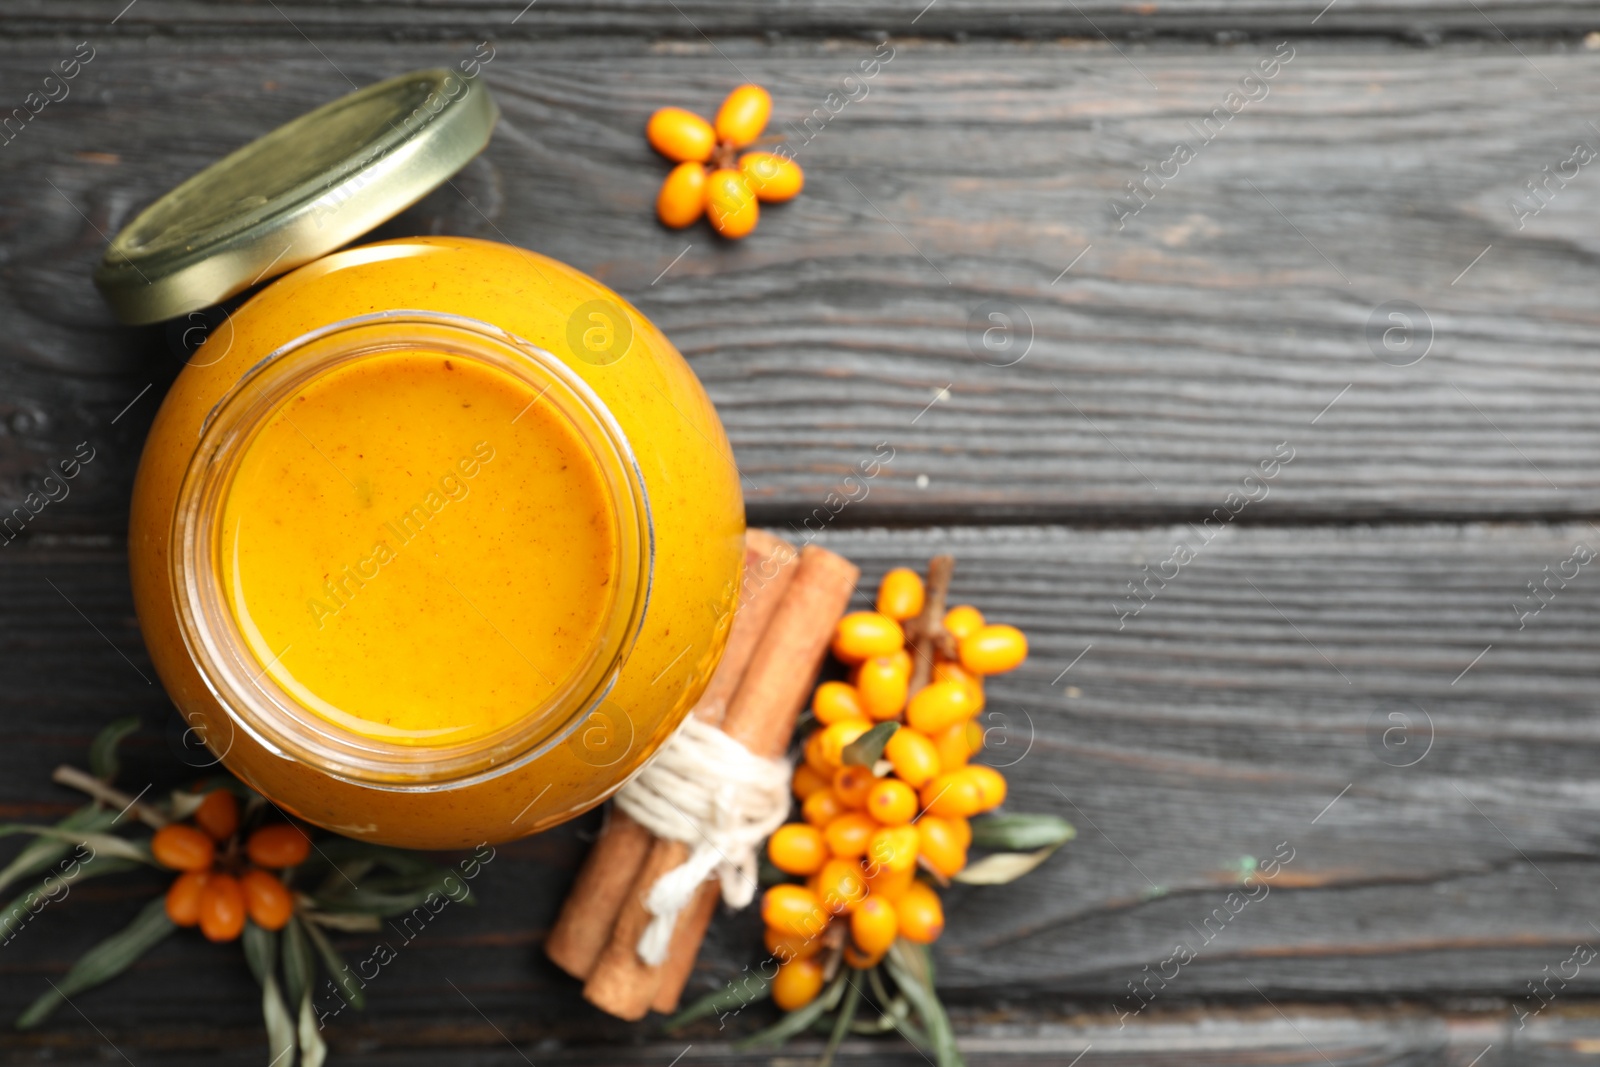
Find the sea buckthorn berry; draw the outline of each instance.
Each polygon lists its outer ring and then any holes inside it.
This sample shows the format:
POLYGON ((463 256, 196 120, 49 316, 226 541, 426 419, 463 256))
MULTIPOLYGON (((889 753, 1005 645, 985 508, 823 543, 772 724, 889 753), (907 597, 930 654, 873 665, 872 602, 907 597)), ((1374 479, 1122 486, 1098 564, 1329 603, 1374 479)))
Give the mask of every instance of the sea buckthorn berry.
POLYGON ((882 956, 892 944, 898 933, 898 919, 893 902, 869 894, 852 912, 850 921, 852 938, 856 946, 867 956, 882 956))
POLYGON ((964 850, 970 847, 972 836, 972 832, 969 820, 964 817, 944 817, 944 821, 951 827, 955 835, 958 846, 964 850))
POLYGON ((656 111, 648 121, 646 132, 649 143, 659 152, 675 162, 704 162, 709 160, 715 148, 716 134, 711 124, 699 116, 682 108, 666 107, 656 111))
MULTIPOLYGON (((966 765, 973 753, 971 733, 976 724, 970 721, 955 723, 932 735, 932 740, 938 753, 941 771, 947 773, 966 765)), ((981 727, 978 731, 981 741, 981 727)))
POLYGON ((199 909, 199 926, 204 936, 215 943, 234 940, 242 932, 246 916, 246 900, 239 882, 231 876, 223 873, 213 873, 201 890, 199 909))
POLYGON ((255 924, 267 930, 279 930, 286 926, 293 912, 293 901, 290 892, 280 879, 264 870, 251 869, 241 876, 239 883, 244 895, 248 915, 255 924))
POLYGON ((818 730, 812 733, 804 744, 802 750, 804 757, 805 766, 811 768, 818 776, 830 782, 835 767, 829 765, 823 756, 822 745, 822 731, 818 730))
POLYGON ((885 721, 898 718, 906 705, 909 689, 909 672, 903 670, 893 657, 881 656, 864 661, 858 668, 857 684, 863 706, 871 719, 885 721))
POLYGON ((672 228, 683 228, 698 220, 704 212, 706 204, 706 172, 704 164, 692 161, 680 163, 668 173, 659 191, 656 206, 658 217, 663 224, 672 228))
POLYGON ((296 866, 305 861, 310 852, 310 842, 304 832, 292 824, 274 824, 259 828, 250 835, 247 845, 247 853, 251 862, 257 866, 267 868, 284 868, 296 866))
POLYGON ((908 727, 901 727, 886 743, 883 754, 890 762, 896 775, 913 789, 919 788, 941 772, 941 765, 936 745, 928 736, 908 727))
POLYGON ((860 701, 857 691, 850 684, 831 680, 819 686, 813 698, 813 712, 819 722, 827 726, 848 719, 866 717, 866 712, 860 701))
POLYGON ((910 786, 896 778, 880 779, 871 789, 867 796, 866 813, 885 826, 900 826, 909 822, 916 815, 918 808, 918 796, 910 786))
POLYGON ((768 854, 771 861, 778 869, 790 874, 809 875, 818 872, 830 856, 829 848, 821 830, 813 825, 791 823, 781 826, 773 833, 768 842, 768 854))
POLYGON ((820 938, 806 938, 770 927, 765 930, 764 943, 768 952, 781 963, 796 959, 807 959, 813 956, 824 946, 820 938))
POLYGON ((866 854, 872 837, 880 828, 880 823, 861 811, 850 811, 829 822, 823 831, 826 842, 832 855, 846 859, 858 859, 866 854))
POLYGON ((834 793, 846 808, 859 809, 866 805, 867 795, 877 781, 870 768, 857 765, 846 765, 839 768, 834 775, 832 785, 834 793))
POLYGON ((925 815, 915 823, 919 837, 919 856, 924 859, 942 876, 951 877, 967 865, 966 845, 962 843, 960 833, 951 821, 935 816, 925 815))
POLYGON ((866 860, 868 864, 895 870, 910 870, 915 866, 918 853, 919 841, 915 827, 906 825, 883 828, 875 833, 869 844, 866 860))
POLYGON ((859 970, 870 970, 881 962, 884 954, 870 955, 862 952, 852 944, 846 944, 843 949, 843 961, 852 968, 859 970))
POLYGON ((792 782, 792 791, 795 797, 802 802, 818 791, 829 787, 829 779, 819 773, 807 763, 802 763, 795 771, 792 782))
POLYGON ((719 234, 730 239, 743 238, 756 227, 759 217, 758 200, 740 171, 729 168, 721 168, 713 172, 707 180, 705 202, 709 221, 719 234))
POLYGON ((944 927, 944 916, 941 902, 936 892, 925 883, 916 882, 894 903, 897 915, 899 935, 909 941, 920 944, 930 944, 939 937, 944 927))
POLYGON ((964 732, 967 746, 970 754, 975 755, 982 751, 985 745, 987 733, 976 721, 970 721, 965 725, 964 732))
POLYGON ((756 152, 741 156, 738 167, 759 199, 764 202, 775 203, 787 201, 797 195, 803 189, 804 177, 800 167, 791 159, 772 153, 756 152))
POLYGON ((977 710, 975 698, 966 686, 955 682, 936 682, 925 687, 911 698, 906 709, 906 719, 909 725, 925 734, 932 735, 954 724, 969 719, 977 710))
POLYGON ((824 828, 847 811, 831 788, 814 793, 802 803, 802 815, 805 821, 814 827, 824 828))
POLYGON ((868 872, 868 889, 871 894, 891 901, 897 901, 915 882, 916 867, 914 865, 901 870, 893 870, 881 866, 868 872))
POLYGON ((930 681, 952 681, 970 685, 981 684, 979 677, 965 670, 959 663, 941 658, 935 662, 930 673, 930 681))
POLYGON ((159 829, 152 838, 151 847, 154 858, 164 866, 175 870, 194 871, 203 870, 210 867, 214 859, 215 845, 210 837, 196 828, 183 824, 173 823, 159 829))
POLYGON ((237 799, 231 791, 224 789, 217 789, 207 793, 193 815, 197 825, 216 841, 224 841, 238 830, 239 822, 239 808, 237 799))
POLYGON ((901 622, 916 617, 923 609, 925 601, 925 588, 922 578, 914 571, 907 568, 897 568, 885 573, 878 590, 876 605, 878 612, 901 622))
POLYGON ((192 927, 198 923, 200 915, 200 902, 202 891, 210 876, 210 870, 195 870, 182 873, 174 880, 165 897, 165 910, 170 920, 176 925, 182 927, 192 927))
POLYGON ((736 148, 745 147, 760 138, 767 125, 772 107, 771 95, 759 85, 745 84, 734 89, 725 99, 718 111, 715 121, 715 136, 720 140, 729 142, 736 148))
POLYGON ((924 813, 940 817, 969 817, 983 810, 984 795, 978 782, 963 774, 968 767, 936 776, 921 789, 920 798, 924 813))
POLYGON ((978 811, 988 811, 1003 803, 1007 793, 1007 784, 1004 777, 994 768, 980 764, 967 766, 956 773, 964 779, 973 783, 978 792, 981 805, 978 811))
POLYGON ((909 680, 913 667, 913 658, 911 652, 905 647, 892 654, 889 658, 894 664, 909 680))
POLYGON ((819 874, 816 894, 824 909, 837 914, 851 911, 867 894, 866 875, 860 862, 852 859, 835 858, 828 861, 819 874))
POLYGON ((771 887, 764 894, 762 902, 762 917, 767 926, 781 933, 804 939, 815 937, 826 926, 828 918, 816 893, 805 887, 785 884, 771 887))
POLYGON ((833 654, 843 662, 855 664, 876 656, 888 656, 903 649, 905 638, 903 629, 897 621, 874 611, 860 611, 845 615, 838 623, 832 646, 833 654))
POLYGON ((943 628, 959 641, 985 625, 984 616, 972 605, 957 605, 946 612, 943 621, 943 628))
POLYGON ((974 715, 984 707, 985 699, 982 678, 972 674, 956 663, 940 660, 932 668, 930 681, 935 682, 954 682, 965 686, 975 699, 974 715))
POLYGON ((822 729, 819 750, 822 758, 829 767, 836 769, 842 765, 842 756, 844 747, 855 741, 872 727, 872 723, 865 719, 853 719, 832 724, 822 729))
POLYGON ((959 650, 961 665, 967 670, 980 676, 1011 671, 1025 660, 1028 649, 1026 637, 1019 629, 1008 625, 986 625, 960 639, 959 650))
POLYGON ((791 1012, 804 1007, 815 999, 822 989, 824 978, 824 971, 820 963, 812 959, 795 959, 780 965, 772 980, 770 991, 773 1002, 783 1011, 791 1012))

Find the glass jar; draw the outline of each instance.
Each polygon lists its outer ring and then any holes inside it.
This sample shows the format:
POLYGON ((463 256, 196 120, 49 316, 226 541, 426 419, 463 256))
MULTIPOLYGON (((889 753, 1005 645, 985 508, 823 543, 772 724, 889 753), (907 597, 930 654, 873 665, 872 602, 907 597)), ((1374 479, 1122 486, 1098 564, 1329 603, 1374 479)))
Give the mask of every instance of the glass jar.
POLYGON ((214 329, 169 390, 145 446, 130 516, 130 556, 135 603, 150 655, 178 710, 230 770, 288 812, 333 831, 388 844, 437 849, 505 840, 566 820, 608 797, 668 738, 706 685, 725 641, 743 561, 743 503, 729 445, 706 395, 680 354, 638 310, 581 272, 523 249, 481 240, 431 237, 379 243, 325 255, 268 285, 214 329))

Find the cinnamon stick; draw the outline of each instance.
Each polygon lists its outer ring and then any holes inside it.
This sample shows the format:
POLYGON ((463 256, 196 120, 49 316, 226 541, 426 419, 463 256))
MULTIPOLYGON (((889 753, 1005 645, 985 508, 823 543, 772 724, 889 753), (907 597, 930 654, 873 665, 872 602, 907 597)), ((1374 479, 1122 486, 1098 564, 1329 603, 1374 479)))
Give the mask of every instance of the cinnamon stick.
MULTIPOLYGON (((838 620, 846 609, 860 570, 843 557, 810 544, 802 550, 794 581, 764 634, 727 711, 723 729, 756 755, 775 759, 787 750, 797 719, 808 698, 838 620)), ((675 1007, 698 954, 715 907, 716 882, 708 882, 678 917, 666 962, 651 968, 638 959, 636 945, 643 923, 627 938, 622 917, 585 991, 586 998, 604 1010, 628 1019, 639 1019, 652 1007, 665 1012, 675 1007)), ((654 882, 639 880, 622 911, 644 913, 643 896, 654 882)), ((669 843, 661 842, 655 848, 652 859, 660 859, 669 843)), ((680 845, 679 862, 687 856, 687 847, 680 845)))
POLYGON ((576 978, 587 978, 609 939, 611 927, 637 872, 644 863, 655 839, 650 832, 622 811, 610 808, 602 828, 565 900, 560 913, 545 942, 546 956, 576 978))
POLYGON ((660 969, 659 985, 650 1007, 657 1012, 668 1014, 676 1010, 687 982, 697 962, 698 953, 721 898, 721 888, 718 880, 712 879, 701 885, 695 896, 680 916, 675 926, 667 957, 660 969))
POLYGON ((757 755, 775 759, 787 751, 798 716, 807 703, 818 672, 827 653, 838 619, 844 614, 860 573, 858 568, 843 557, 814 545, 803 548, 794 581, 771 621, 728 708, 723 730, 757 755))
MULTIPOLYGON (((544 946, 548 957, 574 977, 587 980, 611 937, 613 925, 656 839, 628 815, 613 808, 582 867, 544 946)), ((797 570, 798 553, 786 542, 760 529, 746 531, 746 546, 739 607, 731 625, 723 657, 691 714, 713 724, 720 722, 761 638, 797 570)))

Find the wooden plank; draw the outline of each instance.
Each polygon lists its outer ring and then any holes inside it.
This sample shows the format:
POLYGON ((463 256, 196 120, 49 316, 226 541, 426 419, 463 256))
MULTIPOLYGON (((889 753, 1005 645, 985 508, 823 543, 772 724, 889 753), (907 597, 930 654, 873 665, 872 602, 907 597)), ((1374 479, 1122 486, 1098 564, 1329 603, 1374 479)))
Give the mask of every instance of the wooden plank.
MULTIPOLYGON (((863 98, 801 148, 811 186, 739 246, 654 227, 649 204, 662 169, 637 131, 649 109, 668 99, 709 111, 736 71, 712 54, 614 53, 601 43, 503 46, 489 69, 506 117, 487 155, 384 232, 461 232, 521 242, 577 264, 637 301, 688 354, 728 425, 756 520, 798 522, 885 442, 895 459, 842 521, 1187 519, 1211 511, 1282 441, 1300 454, 1248 518, 1589 514, 1599 507, 1600 370, 1586 355, 1600 340, 1595 301, 1600 185, 1577 179, 1520 233, 1506 203, 1539 159, 1558 164, 1590 128, 1566 116, 1541 74, 1577 94, 1600 90, 1600 71, 1584 57, 1534 50, 1343 51, 1304 46, 1276 84, 1120 233, 1108 205, 1126 178, 1155 161, 1269 49, 1151 53, 1135 62, 1163 88, 1151 90, 1115 51, 1087 46, 903 46, 863 98), (1377 360, 1363 335, 1391 298, 1426 306, 1434 335, 1427 359, 1402 369, 1377 360), (1021 363, 973 355, 991 304, 1022 307, 1035 338, 1021 363)), ((178 364, 177 328, 115 329, 87 281, 102 239, 140 205, 235 144, 348 87, 304 41, 233 47, 160 42, 104 47, 58 112, 46 112, 0 155, 6 248, 0 376, 13 432, 0 440, 7 504, 83 439, 102 451, 73 496, 34 523, 43 534, 118 534, 141 433, 178 364)), ((774 88, 789 121, 871 54, 868 44, 741 53, 737 66, 774 88)), ((452 56, 438 47, 345 43, 329 58, 357 82, 452 56)), ((34 79, 27 61, 4 62, 0 99, 21 98, 34 79)))
POLYGON ((403 38, 458 36, 464 26, 505 37, 586 34, 644 34, 696 39, 701 35, 807 35, 881 32, 998 37, 1196 35, 1272 33, 1323 34, 1400 34, 1424 40, 1462 34, 1499 39, 1500 33, 1575 36, 1590 28, 1592 8, 1581 0, 1487 0, 1479 6, 1458 0, 1270 0, 1170 0, 1133 4, 1118 0, 1026 0, 1002 3, 997 0, 875 0, 863 4, 823 0, 778 5, 618 0, 595 4, 543 0, 533 10, 523 2, 486 3, 481 0, 451 0, 423 5, 400 2, 327 4, 296 0, 265 6, 246 2, 202 3, 197 0, 143 0, 107 25, 120 8, 83 0, 13 0, 0 15, 0 31, 34 34, 122 33, 243 34, 294 37, 301 33, 364 37, 376 32, 403 38))
MULTIPOLYGON (((1110 206, 1127 181, 1163 159, 1275 44, 1207 50, 1155 46, 1123 56, 1101 43, 967 44, 891 41, 896 57, 799 152, 810 184, 741 244, 659 229, 649 215, 662 168, 638 132, 651 108, 672 101, 709 112, 742 70, 777 93, 779 129, 789 132, 873 52, 869 42, 727 43, 728 63, 704 42, 671 46, 585 41, 503 43, 487 71, 506 116, 488 152, 447 187, 380 233, 457 232, 522 243, 569 261, 614 285, 666 329, 694 364, 727 422, 757 521, 800 522, 885 442, 895 458, 835 523, 970 521, 1174 521, 1212 512, 1281 441, 1298 455, 1240 521, 1582 515, 1600 508, 1600 367, 1596 367, 1600 186, 1584 170, 1520 231, 1508 204, 1521 182, 1595 134, 1567 102, 1600 92, 1600 70, 1587 57, 1536 44, 1412 49, 1301 43, 1263 101, 1250 105, 1120 232, 1110 206), (1422 362, 1399 368, 1375 358, 1366 333, 1391 325, 1381 304, 1409 299, 1431 316, 1433 344, 1422 362), (1032 323, 1032 348, 1012 367, 979 346, 990 302, 1022 308, 1032 323)), ((0 311, 8 327, 0 343, 0 482, 7 508, 81 440, 100 450, 71 497, 34 521, 39 535, 120 537, 133 464, 156 400, 179 367, 178 327, 125 330, 113 325, 88 282, 103 239, 142 204, 243 140, 359 82, 471 54, 471 44, 329 43, 326 60, 304 41, 157 40, 104 43, 72 93, 0 150, 0 311)), ((46 71, 39 42, 0 43, 0 100, 21 100, 46 71)))
MULTIPOLYGON (((981 1018, 956 1017, 962 1051, 971 1065, 1118 1067, 1299 1067, 1324 1063, 1337 1067, 1498 1067, 1516 1063, 1555 1065, 1590 1063, 1598 1028, 1581 1003, 1557 1010, 1520 1032, 1504 1013, 1484 1009, 1437 1012, 1416 1008, 1346 1008, 1282 1003, 1282 1016, 1265 1006, 1256 1009, 1218 1008, 1177 1013, 1118 1029, 1110 1020, 1088 1016, 1043 1021, 1012 1009, 991 1010, 981 1018)), ((664 1064, 771 1064, 773 1056, 737 1050, 723 1036, 689 1035, 676 1041, 654 1036, 626 1045, 599 1046, 563 1042, 516 1020, 463 1025, 451 1031, 452 1045, 402 1045, 375 1028, 355 1040, 335 1030, 329 1037, 334 1061, 396 1067, 435 1063, 447 1047, 451 1063, 472 1067, 511 1067, 529 1062, 562 1065, 610 1064, 660 1067, 664 1064)), ((110 1038, 128 1052, 159 1051, 162 1064, 259 1065, 265 1048, 241 1031, 233 1048, 200 1052, 200 1041, 157 1045, 144 1033, 110 1038)), ((836 1062, 916 1067, 927 1059, 895 1038, 846 1041, 836 1062)), ((785 1046, 776 1063, 811 1063, 821 1054, 821 1040, 801 1038, 785 1046)), ((84 1027, 88 1041, 37 1046, 56 1052, 115 1054, 105 1039, 84 1027)))
MULTIPOLYGON (((863 564, 865 589, 887 568, 951 550, 959 557, 953 595, 1029 632, 1033 655, 1020 671, 990 683, 987 761, 1007 768, 1013 809, 1059 812, 1080 827, 1079 839, 1014 886, 950 890, 948 932, 938 947, 941 986, 970 1023, 1083 1011, 1132 1028, 1192 1006, 1383 996, 1445 1004, 1487 996, 1497 1012, 1538 1009, 1527 988, 1597 936, 1584 919, 1600 913, 1593 825, 1600 801, 1592 780, 1600 733, 1593 720, 1593 650, 1600 641, 1600 589, 1587 565, 1519 630, 1512 604, 1530 582, 1600 536, 1582 524, 1230 529, 1205 546, 1190 528, 1079 531, 1045 528, 828 532, 821 540, 863 564), (1198 554, 1124 626, 1111 605, 1181 538, 1198 554), (1127 987, 1162 969, 1182 941, 1197 955, 1148 991, 1143 1012, 1127 987), (1292 856, 1266 885, 1241 880, 1275 854, 1292 856)), ((81 758, 91 732, 117 714, 140 713, 148 725, 131 743, 126 783, 163 789, 188 780, 162 733, 170 712, 141 651, 119 556, 30 553, 0 559, 0 817, 44 818, 66 811, 72 797, 45 783, 50 766, 81 758)), ((482 907, 449 910, 376 978, 367 1016, 332 1022, 335 1040, 373 1049, 495 1044, 478 1011, 521 1041, 628 1042, 652 1033, 599 1018, 537 949, 579 858, 593 818, 502 848, 481 883, 482 907)), ((131 979, 76 1001, 107 1034, 177 1053, 185 1043, 257 1041, 249 976, 236 956, 186 935, 156 951, 131 979)), ((15 1011, 161 883, 156 877, 87 884, 47 911, 0 955, 0 1015, 15 1011)), ((756 960, 759 920, 750 912, 717 921, 691 992, 716 988, 756 960)), ((42 1035, 0 1040, 15 1050, 98 1039, 65 1014, 42 1035)), ((1587 966, 1559 993, 1557 1008, 1600 990, 1599 971, 1587 966)), ((371 954, 375 937, 341 938, 352 960, 371 954)), ((750 1012, 729 1025, 754 1027, 764 1016, 750 1012)))

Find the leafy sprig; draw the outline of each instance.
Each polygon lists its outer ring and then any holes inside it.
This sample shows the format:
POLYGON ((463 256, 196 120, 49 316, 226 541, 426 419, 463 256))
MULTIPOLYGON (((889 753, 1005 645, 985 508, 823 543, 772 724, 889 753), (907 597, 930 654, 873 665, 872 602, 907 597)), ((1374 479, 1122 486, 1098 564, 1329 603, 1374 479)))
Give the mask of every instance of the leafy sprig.
MULTIPOLYGON (((817 1067, 830 1067, 841 1043, 850 1034, 871 1036, 895 1031, 943 1067, 965 1067, 947 1013, 935 989, 933 960, 926 947, 899 937, 878 965, 863 970, 841 965, 841 945, 828 948, 827 987, 809 1004, 784 1014, 778 1022, 742 1040, 744 1048, 774 1048, 807 1031, 818 1030, 829 1035, 817 1067), (877 1012, 876 1018, 861 1018, 863 1008, 877 1012)), ((1074 827, 1064 819, 1048 814, 996 813, 972 819, 973 846, 991 852, 960 873, 980 872, 978 878, 957 876, 954 880, 971 884, 1002 884, 1023 876, 1077 834, 1074 827)), ((710 993, 668 1019, 664 1028, 673 1031, 713 1015, 719 1016, 770 997, 770 980, 758 975, 751 979, 710 993)), ((875 739, 853 753, 846 749, 847 761, 867 766, 881 755, 882 741, 875 739)), ((788 876, 766 863, 762 870, 762 884, 788 880, 788 876)))
MULTIPOLYGON (((416 853, 338 837, 321 839, 304 863, 283 873, 293 893, 294 909, 282 931, 271 931, 247 921, 241 939, 245 958, 260 987, 271 1067, 293 1067, 297 1053, 302 1067, 321 1067, 328 1055, 312 999, 319 972, 325 973, 346 1004, 363 1009, 364 991, 324 931, 374 931, 384 918, 405 914, 444 894, 452 871, 416 853)), ((155 829, 194 815, 207 793, 224 788, 243 800, 246 824, 264 813, 269 803, 230 775, 216 775, 191 790, 174 790, 166 800, 149 801, 129 796, 114 786, 120 768, 118 745, 140 725, 137 719, 121 719, 100 730, 89 747, 89 772, 66 765, 55 770, 54 781, 88 794, 92 800, 51 825, 0 824, 0 837, 27 833, 34 838, 0 871, 0 893, 29 879, 40 879, 0 908, 0 936, 10 933, 26 916, 80 881, 149 866, 164 870, 152 855, 149 837, 134 836, 139 826, 155 829)), ((19 1030, 38 1026, 66 999, 116 978, 178 929, 168 916, 164 894, 151 900, 126 927, 88 949, 61 980, 52 983, 14 1022, 19 1030)), ((476 904, 464 880, 456 879, 449 896, 456 903, 476 904)))

